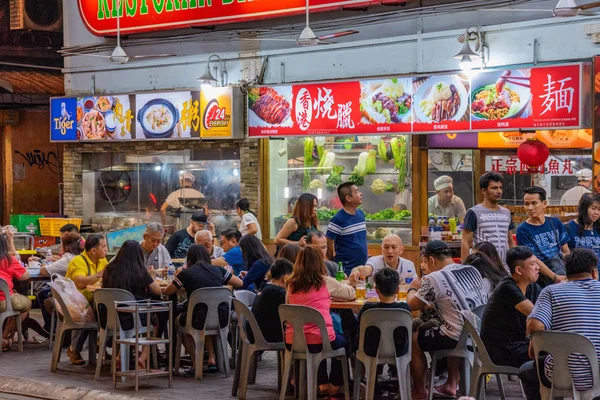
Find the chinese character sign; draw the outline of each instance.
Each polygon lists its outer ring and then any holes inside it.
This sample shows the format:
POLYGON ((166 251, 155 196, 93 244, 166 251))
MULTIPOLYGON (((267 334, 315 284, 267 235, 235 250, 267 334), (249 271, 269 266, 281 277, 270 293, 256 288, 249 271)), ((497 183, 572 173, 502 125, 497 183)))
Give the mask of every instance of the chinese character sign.
POLYGON ((199 92, 191 92, 186 92, 157 93, 140 94, 136 95, 136 138, 141 139, 174 139, 195 138, 200 137, 200 126, 201 122, 200 107, 200 96, 199 92))
POLYGON ((539 68, 531 69, 531 88, 533 111, 532 121, 534 127, 548 128, 565 127, 571 127, 579 125, 581 111, 580 106, 581 89, 580 84, 581 69, 579 65, 568 65, 566 66, 539 68))
POLYGON ((131 108, 130 95, 124 95, 114 96, 108 95, 96 96, 81 97, 77 99, 77 110, 78 137, 82 140, 98 141, 101 140, 130 140, 135 138, 132 132, 132 126, 134 117, 131 108))

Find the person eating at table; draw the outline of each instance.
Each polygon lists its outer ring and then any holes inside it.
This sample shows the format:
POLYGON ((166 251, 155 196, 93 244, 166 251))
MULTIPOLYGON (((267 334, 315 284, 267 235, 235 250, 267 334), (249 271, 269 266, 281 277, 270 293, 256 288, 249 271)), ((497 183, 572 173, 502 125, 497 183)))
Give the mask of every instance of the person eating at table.
MULTIPOLYGON (((116 256, 106 267, 103 274, 102 288, 110 288, 126 290, 134 296, 135 300, 148 300, 152 295, 157 296, 161 296, 161 289, 159 284, 155 280, 156 274, 154 270, 148 270, 144 261, 144 252, 142 246, 137 242, 133 240, 129 240, 124 242, 116 256)), ((132 314, 123 314, 119 316, 121 327, 125 330, 129 330, 134 328, 134 324, 132 314)), ((149 351, 149 346, 144 346, 138 360, 141 369, 145 369, 149 351)), ((106 309, 99 309, 100 320, 106 321, 106 309)), ((146 326, 147 319, 144 315, 140 320, 142 326, 146 326)))
POLYGON ((275 260, 267 250, 260 240, 255 235, 247 235, 242 237, 239 243, 239 246, 242 252, 244 264, 247 268, 247 271, 240 271, 240 277, 243 281, 243 288, 246 289, 254 288, 254 291, 258 291, 261 288, 265 281, 265 277, 271 266, 275 260))
MULTIPOLYGON (((434 305, 439 312, 442 325, 419 330, 413 333, 413 342, 411 368, 411 374, 414 384, 411 398, 415 400, 428 398, 429 394, 425 385, 427 366, 425 352, 455 348, 463 325, 462 310, 469 310, 487 303, 489 293, 485 290, 482 276, 473 266, 454 264, 451 251, 446 242, 436 240, 428 242, 424 250, 424 256, 430 273, 424 277, 414 279, 407 292, 407 303, 411 310, 420 310, 434 305)), ((431 389, 443 396, 456 396, 457 387, 459 380, 459 359, 451 356, 448 360, 448 379, 444 385, 431 389)))
MULTIPOLYGON (((210 257, 205 247, 198 245, 192 245, 188 251, 186 261, 187 268, 178 269, 174 279, 164 291, 164 295, 175 295, 181 288, 185 289, 188 300, 195 290, 204 288, 221 287, 228 285, 236 289, 241 288, 243 284, 242 280, 223 267, 211 265, 210 257)), ((202 329, 207 315, 206 308, 198 307, 194 310, 189 310, 187 302, 177 306, 177 311, 181 312, 178 317, 179 326, 185 326, 188 312, 193 312, 192 326, 197 329, 202 329)), ((208 361, 207 372, 217 372, 215 350, 215 341, 213 336, 206 336, 206 346, 208 353, 208 361)), ((188 335, 184 335, 183 344, 188 354, 192 356, 192 362, 195 369, 195 347, 193 339, 188 335)), ((218 311, 220 320, 228 320, 229 316, 218 311)), ((187 370, 193 374, 195 370, 187 370)))
POLYGON ((141 244, 145 265, 148 268, 156 270, 164 270, 166 274, 166 269, 171 262, 171 257, 166 247, 162 244, 164 236, 164 229, 163 225, 157 222, 148 222, 146 225, 146 229, 141 244))
POLYGON ((298 255, 301 249, 301 248, 298 244, 294 243, 290 243, 283 246, 277 254, 277 259, 285 259, 289 261, 293 264, 295 263, 298 255))
POLYGON ((178 259, 184 259, 190 246, 194 244, 195 238, 195 234, 199 231, 207 228, 214 230, 214 225, 208 223, 208 218, 204 211, 197 211, 192 214, 189 225, 187 228, 176 232, 170 237, 165 246, 170 254, 171 258, 178 259))
MULTIPOLYGON (((88 285, 93 285, 99 282, 108 263, 106 256, 108 250, 106 238, 102 235, 96 234, 92 234, 86 239, 85 246, 85 250, 79 255, 73 258, 68 267, 67 271, 66 278, 72 280, 77 288, 91 304, 93 300, 93 293, 86 289, 88 285)), ((85 362, 81 355, 81 351, 89 335, 89 331, 76 330, 73 336, 71 345, 67 351, 71 364, 76 365, 83 365, 85 362)))
MULTIPOLYGON (((24 281, 28 280, 30 276, 28 271, 19 261, 15 256, 16 252, 13 240, 14 233, 8 228, 5 234, 0 234, 0 278, 5 280, 8 286, 10 298, 6 299, 3 292, 0 292, 0 312, 6 311, 6 302, 10 300, 13 310, 21 313, 21 320, 23 321, 27 318, 31 305, 31 300, 27 297, 15 292, 13 280, 24 281)), ((3 328, 2 335, 2 351, 6 351, 10 349, 16 328, 16 322, 14 318, 10 318, 3 328)))
POLYGON ((373 275, 377 272, 385 268, 390 268, 396 270, 401 276, 409 271, 416 272, 416 270, 413 262, 401 257, 404 251, 402 239, 397 234, 390 234, 383 239, 381 247, 382 251, 382 255, 370 257, 366 262, 364 266, 360 266, 353 268, 349 277, 351 281, 356 282, 361 277, 369 277, 373 275))
POLYGON ((197 232, 195 236, 195 244, 200 245, 205 247, 209 254, 212 260, 217 259, 221 257, 225 254, 224 250, 220 246, 214 245, 214 241, 213 236, 211 232, 207 230, 202 230, 197 232))
MULTIPOLYGON (((307 245, 300 251, 292 273, 287 280, 287 289, 288 293, 287 304, 307 306, 312 307, 321 313, 324 319, 329 341, 333 350, 347 347, 347 341, 343 334, 339 334, 335 332, 330 311, 331 305, 330 294, 326 287, 324 258, 321 249, 313 245, 307 245)), ((318 367, 318 374, 317 381, 320 392, 329 396, 336 396, 339 392, 340 388, 343 383, 341 360, 331 359, 331 371, 328 377, 325 359, 318 367)), ((308 351, 313 352, 320 351, 322 346, 322 339, 321 332, 313 326, 305 325, 304 330, 308 351)), ((294 334, 294 326, 288 326, 285 332, 285 339, 286 347, 291 351, 294 334)))
POLYGON ((235 275, 239 275, 242 271, 246 270, 242 253, 239 243, 242 237, 241 232, 235 228, 231 228, 221 233, 221 242, 222 248, 225 253, 220 257, 212 260, 212 264, 217 266, 226 267, 228 266, 232 268, 235 275))
POLYGON ((327 239, 324 233, 318 230, 309 232, 306 238, 306 244, 313 244, 319 247, 322 251, 325 258, 325 264, 329 275, 335 279, 338 267, 336 263, 327 259, 327 239))

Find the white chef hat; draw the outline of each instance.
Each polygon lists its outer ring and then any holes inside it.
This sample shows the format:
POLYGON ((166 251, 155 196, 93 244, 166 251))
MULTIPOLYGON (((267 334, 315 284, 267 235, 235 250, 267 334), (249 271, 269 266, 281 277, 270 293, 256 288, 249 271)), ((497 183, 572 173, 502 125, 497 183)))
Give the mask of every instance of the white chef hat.
POLYGON ((445 175, 438 177, 434 182, 434 186, 436 191, 439 191, 445 189, 445 188, 453 186, 453 180, 450 176, 445 175))
POLYGON ((582 169, 575 174, 577 176, 578 180, 587 181, 591 181, 593 176, 593 172, 589 169, 582 169))
POLYGON ((192 173, 188 172, 182 172, 180 175, 180 180, 182 180, 186 179, 191 181, 192 182, 196 181, 195 180, 195 176, 192 173))

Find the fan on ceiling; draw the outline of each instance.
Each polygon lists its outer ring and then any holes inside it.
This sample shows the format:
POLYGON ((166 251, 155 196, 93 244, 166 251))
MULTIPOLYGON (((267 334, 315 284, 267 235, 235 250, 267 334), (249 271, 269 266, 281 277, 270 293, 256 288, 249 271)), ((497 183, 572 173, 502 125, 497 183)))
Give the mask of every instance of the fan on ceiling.
POLYGON ((335 42, 328 40, 360 33, 356 30, 349 30, 336 32, 329 34, 317 36, 310 27, 309 20, 309 0, 306 0, 306 25, 298 39, 276 38, 242 38, 242 40, 267 41, 281 41, 296 42, 299 46, 306 47, 321 45, 335 44, 335 42))
POLYGON ((131 179, 129 173, 122 171, 104 171, 99 174, 97 185, 97 190, 103 200, 109 201, 112 205, 124 202, 129 198, 131 191, 131 179))
MULTIPOLYGON (((73 56, 87 56, 103 58, 108 58, 112 62, 120 64, 124 64, 133 59, 137 60, 150 59, 164 58, 176 56, 174 53, 168 53, 149 55, 142 55, 128 56, 127 54, 121 45, 120 36, 120 13, 117 13, 117 44, 116 46, 110 55, 104 55, 89 53, 83 53, 64 51, 59 51, 59 54, 73 56)), ((117 0, 117 7, 120 8, 121 0, 117 0)))
POLYGON ((508 8, 499 8, 485 9, 492 11, 521 12, 529 12, 550 13, 555 17, 562 17, 591 16, 600 15, 600 12, 591 11, 592 9, 600 7, 600 2, 596 2, 580 5, 578 6, 574 0, 559 0, 555 8, 551 9, 530 9, 508 8))

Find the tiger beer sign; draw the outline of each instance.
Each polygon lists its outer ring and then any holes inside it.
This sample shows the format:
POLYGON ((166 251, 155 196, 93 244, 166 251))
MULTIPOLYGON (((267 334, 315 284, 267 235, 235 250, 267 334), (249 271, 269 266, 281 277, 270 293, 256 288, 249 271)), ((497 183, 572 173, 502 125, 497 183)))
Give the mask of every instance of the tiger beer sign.
MULTIPOLYGON (((96 36, 107 36, 116 34, 117 26, 116 19, 120 18, 120 31, 125 34, 182 29, 197 26, 215 25, 244 22, 255 20, 282 17, 303 14, 306 10, 305 0, 77 0, 82 19, 87 29, 96 36)), ((384 3, 388 4, 390 0, 310 0, 310 13, 370 6, 384 3)))

